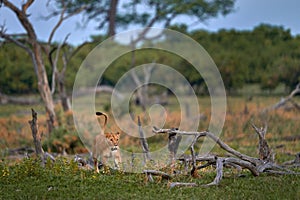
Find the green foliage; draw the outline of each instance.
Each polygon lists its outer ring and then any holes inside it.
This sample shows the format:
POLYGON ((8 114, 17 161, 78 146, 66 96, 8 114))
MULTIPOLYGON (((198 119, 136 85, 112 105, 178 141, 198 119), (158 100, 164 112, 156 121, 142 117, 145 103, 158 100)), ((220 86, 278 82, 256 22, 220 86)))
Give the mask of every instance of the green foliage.
MULTIPOLYGON (((234 92, 246 85, 251 84, 259 84, 262 89, 272 90, 283 84, 286 88, 286 92, 291 91, 300 80, 300 37, 291 35, 290 31, 278 26, 274 26, 263 24, 256 27, 251 31, 221 30, 217 32, 210 32, 203 30, 196 30, 189 32, 185 24, 171 26, 172 29, 188 34, 205 48, 215 62, 222 76, 226 89, 230 92, 234 92)), ((0 91, 4 93, 15 93, 19 94, 37 91, 37 83, 30 57, 23 50, 10 43, 4 43, 0 49, 0 69, 1 77, 0 82, 1 86, 0 91)), ((200 74, 188 62, 176 55, 160 50, 144 49, 135 51, 135 66, 154 62, 170 66, 177 70, 186 77, 199 94, 206 93, 205 84, 200 74)), ((65 82, 67 90, 71 91, 73 86, 77 71, 85 58, 95 46, 104 39, 104 36, 93 36, 94 42, 84 46, 74 55, 70 61, 66 71, 65 82)), ((101 84, 106 84, 114 86, 121 76, 130 70, 132 63, 132 53, 127 53, 113 62, 104 73, 101 84)), ((76 47, 65 45, 63 51, 73 51, 76 47)), ((85 72, 90 76, 98 76, 92 69, 85 72)), ((51 80, 51 71, 46 61, 49 80, 51 80)), ((61 70, 62 63, 59 60, 58 67, 61 70)), ((118 45, 118 48, 128 48, 125 46, 118 45)), ((160 41, 162 45, 166 42, 169 38, 166 41, 160 41)))
POLYGON ((300 58, 299 53, 299 48, 300 44, 299 37, 292 37, 290 31, 280 26, 274 26, 265 24, 261 24, 250 31, 221 30, 216 33, 212 33, 202 30, 196 30, 189 34, 204 47, 212 57, 219 68, 225 85, 228 90, 235 90, 242 87, 243 85, 256 83, 260 84, 263 89, 274 89, 281 83, 285 84, 288 88, 293 88, 299 80, 299 62, 300 58))
POLYGON ((1 45, 0 52, 0 72, 1 76, 0 83, 1 86, 0 91, 6 93, 24 93, 33 92, 37 91, 37 81, 34 72, 34 70, 31 59, 28 54, 24 53, 24 50, 21 49, 10 43, 5 43, 1 45))

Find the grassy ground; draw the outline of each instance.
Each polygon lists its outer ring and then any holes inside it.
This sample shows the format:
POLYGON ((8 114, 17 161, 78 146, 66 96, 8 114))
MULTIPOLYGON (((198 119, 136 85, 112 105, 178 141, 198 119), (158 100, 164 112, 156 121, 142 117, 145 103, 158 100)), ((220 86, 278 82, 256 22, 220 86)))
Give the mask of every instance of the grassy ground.
MULTIPOLYGON (((300 193, 300 184, 299 177, 290 175, 282 176, 264 176, 254 177, 247 172, 243 172, 244 177, 238 177, 232 170, 227 170, 224 178, 219 186, 210 187, 182 188, 175 188, 169 189, 167 180, 156 179, 154 183, 147 182, 144 174, 124 174, 117 172, 111 172, 111 174, 95 174, 89 171, 79 170, 75 163, 68 163, 63 159, 54 164, 41 168, 39 163, 33 160, 26 160, 12 167, 5 167, 1 164, 0 191, 0 198, 3 199, 204 199, 299 199, 300 193)), ((206 184, 212 181, 214 177, 214 173, 203 173, 201 178, 195 179, 182 175, 175 178, 174 181, 195 182, 200 185, 206 184)))
MULTIPOLYGON (((111 172, 111 174, 96 174, 92 172, 79 169, 76 164, 63 158, 59 159, 55 164, 48 163, 45 168, 41 168, 40 163, 33 159, 11 161, 6 157, 8 149, 23 146, 32 146, 31 134, 28 122, 31 118, 30 107, 10 105, 0 105, 0 112, 0 149, 1 154, 0 169, 0 199, 123 199, 233 199, 300 199, 300 177, 289 175, 280 176, 264 175, 255 178, 247 171, 242 171, 243 177, 239 177, 236 171, 228 169, 225 171, 224 178, 219 186, 214 187, 180 188, 168 189, 168 181, 155 178, 155 183, 147 182, 144 174, 125 174, 117 172, 111 172)), ((237 150, 252 156, 257 156, 257 136, 251 127, 249 122, 253 122, 258 126, 262 125, 264 120, 268 122, 268 132, 266 136, 270 146, 276 154, 276 161, 281 162, 293 159, 295 154, 300 152, 300 143, 298 138, 300 127, 299 119, 300 119, 299 111, 291 109, 280 109, 263 116, 259 113, 262 109, 279 101, 281 97, 255 97, 251 99, 240 97, 228 97, 226 121, 221 135, 221 139, 237 150)), ((52 147, 59 144, 71 148, 69 141, 74 141, 76 132, 70 123, 72 113, 58 113, 62 125, 48 142, 46 136, 42 140, 48 144, 52 142, 52 147)), ((206 171, 200 171, 201 177, 197 179, 181 175, 171 181, 195 182, 201 185, 209 183, 214 179, 215 174, 214 169, 206 171)), ((199 122, 199 130, 205 130, 209 122, 210 112, 210 101, 208 97, 199 98, 200 112, 208 118, 199 122)), ((176 112, 176 106, 171 104, 165 126, 167 128, 175 126, 180 120, 180 113, 176 112)), ((42 105, 33 106, 39 112, 39 131, 47 132, 45 118, 42 105)), ((120 145, 128 146, 132 150, 140 151, 139 141, 123 137, 120 145)), ((150 148, 154 148, 161 146, 160 142, 167 142, 159 138, 150 138, 150 148)), ((226 154, 216 146, 212 151, 222 155, 226 154)), ((72 152, 79 153, 83 149, 77 146, 72 152)), ((99 104, 98 109, 103 109, 99 104)))

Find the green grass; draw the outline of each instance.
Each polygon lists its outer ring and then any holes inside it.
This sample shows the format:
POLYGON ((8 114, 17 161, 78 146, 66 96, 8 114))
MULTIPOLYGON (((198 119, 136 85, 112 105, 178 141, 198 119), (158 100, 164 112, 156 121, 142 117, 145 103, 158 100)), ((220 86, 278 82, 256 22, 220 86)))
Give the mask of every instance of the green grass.
MULTIPOLYGON (((37 160, 32 159, 28 159, 16 165, 9 167, 1 162, 0 183, 0 199, 204 199, 298 199, 300 195, 300 181, 299 177, 290 175, 280 176, 263 175, 258 177, 253 177, 249 172, 243 172, 244 177, 238 177, 232 170, 226 170, 224 178, 219 186, 207 187, 194 187, 168 188, 168 181, 156 178, 154 183, 147 182, 144 174, 126 174, 114 171, 109 174, 95 174, 94 172, 82 170, 77 167, 76 163, 69 162, 65 159, 60 159, 54 164, 48 162, 45 168, 42 168, 37 160)), ((201 172, 201 178, 197 179, 182 175, 175 177, 173 181, 192 182, 202 185, 209 183, 214 179, 214 172, 209 172, 205 173, 201 172)))

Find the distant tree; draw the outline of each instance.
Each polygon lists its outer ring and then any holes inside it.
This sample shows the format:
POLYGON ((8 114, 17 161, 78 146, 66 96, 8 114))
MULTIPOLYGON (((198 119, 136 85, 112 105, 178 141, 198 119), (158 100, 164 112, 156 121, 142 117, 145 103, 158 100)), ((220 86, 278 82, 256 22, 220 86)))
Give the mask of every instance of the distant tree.
POLYGON ((84 5, 86 8, 84 12, 86 17, 85 22, 92 20, 98 22, 98 26, 99 30, 106 30, 108 37, 116 33, 116 28, 124 28, 132 25, 136 25, 142 27, 148 27, 155 26, 168 27, 180 17, 184 16, 189 17, 197 22, 202 22, 210 18, 216 17, 220 14, 225 15, 233 11, 235 0, 225 0, 221 1, 217 0, 188 0, 190 1, 182 0, 131 0, 127 1, 123 0, 105 0, 100 2, 96 0, 85 1, 83 0, 65 0, 65 3, 69 5, 67 11, 72 12, 79 7, 84 5))
MULTIPOLYGON (((145 38, 148 32, 148 27, 159 26, 164 28, 173 25, 179 17, 187 17, 198 22, 202 22, 210 18, 216 17, 220 14, 225 15, 232 12, 235 0, 226 0, 222 1, 216 0, 192 0, 188 1, 182 0, 147 0, 143 1, 139 0, 119 1, 118 0, 110 1, 102 1, 100 5, 97 0, 88 1, 88 2, 80 0, 70 0, 70 11, 78 6, 84 5, 88 7, 84 12, 88 19, 97 21, 101 30, 103 27, 108 26, 107 36, 112 36, 116 31, 116 27, 127 27, 131 25, 139 26, 144 28, 137 38, 132 38, 131 44, 132 48, 131 59, 129 66, 133 68, 136 64, 135 48, 137 43, 145 38)), ((137 90, 137 102, 139 102, 144 111, 147 99, 146 97, 147 91, 142 91, 149 87, 142 87, 137 90)), ((133 69, 131 73, 133 81, 137 84, 141 82, 133 69)), ((149 74, 145 75, 145 77, 149 77, 149 74)))

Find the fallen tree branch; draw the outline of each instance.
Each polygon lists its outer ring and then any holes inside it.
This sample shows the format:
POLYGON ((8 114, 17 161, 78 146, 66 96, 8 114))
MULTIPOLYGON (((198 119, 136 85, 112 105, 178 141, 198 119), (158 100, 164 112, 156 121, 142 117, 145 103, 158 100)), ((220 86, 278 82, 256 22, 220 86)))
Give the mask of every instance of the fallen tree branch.
POLYGON ((175 133, 181 135, 186 135, 197 136, 199 140, 200 137, 208 137, 218 144, 221 148, 233 155, 241 159, 249 162, 255 165, 259 165, 262 161, 260 159, 249 156, 241 153, 235 150, 229 146, 212 133, 208 132, 209 131, 195 132, 190 132, 177 130, 169 129, 159 129, 155 127, 153 127, 153 132, 157 134, 175 133))
POLYGON ((199 185, 195 183, 189 183, 177 182, 173 182, 169 184, 169 187, 170 189, 176 187, 183 187, 181 186, 188 187, 196 187, 199 185))
POLYGON ((8 155, 18 155, 23 154, 36 152, 35 151, 33 148, 29 147, 19 147, 21 148, 9 149, 8 151, 8 155))
POLYGON ((165 179, 169 180, 173 178, 172 176, 164 172, 155 170, 144 170, 143 172, 147 175, 151 174, 152 175, 156 176, 160 176, 164 179, 165 179))
POLYGON ((223 176, 223 167, 225 159, 223 158, 218 158, 216 162, 216 173, 217 171, 215 179, 213 180, 214 181, 206 185, 207 186, 218 185, 220 182, 223 176))
POLYGON ((294 90, 286 97, 285 98, 281 98, 281 100, 277 103, 264 109, 262 112, 263 113, 269 112, 269 111, 278 109, 284 106, 286 103, 291 102, 293 106, 299 110, 300 110, 300 105, 293 101, 292 99, 296 94, 300 93, 300 81, 296 86, 294 90))
MULTIPOLYGON (((216 176, 213 182, 212 182, 203 186, 207 186, 218 185, 222 179, 224 166, 234 166, 240 170, 244 168, 248 169, 254 176, 258 176, 262 173, 285 174, 293 174, 298 175, 299 173, 290 170, 286 168, 275 163, 273 154, 265 138, 267 130, 267 123, 263 128, 258 128, 253 124, 251 124, 257 134, 259 138, 259 158, 255 158, 244 154, 237 151, 233 149, 212 133, 208 131, 196 132, 192 132, 182 131, 175 129, 159 129, 153 126, 153 132, 156 134, 168 134, 187 135, 194 136, 193 140, 190 147, 191 153, 190 157, 183 156, 177 160, 184 161, 186 166, 188 162, 192 164, 192 168, 191 175, 194 177, 198 177, 197 170, 212 165, 216 164, 216 176), (234 157, 230 157, 207 156, 201 157, 195 155, 194 146, 200 137, 208 137, 218 144, 219 147, 228 152, 234 157), (197 167, 197 161, 207 161, 208 163, 197 167)), ((174 183, 171 187, 180 186, 190 186, 186 183, 174 183)), ((300 152, 292 163, 291 164, 300 162, 300 152)), ((198 186, 193 183, 192 184, 194 186, 198 186)))
POLYGON ((36 99, 21 97, 16 97, 7 95, 0 92, 0 103, 3 104, 12 103, 10 104, 26 105, 31 105, 39 103, 40 102, 36 99))
POLYGON ((290 161, 284 162, 283 165, 286 166, 291 166, 300 167, 300 152, 295 155, 295 159, 290 161))

